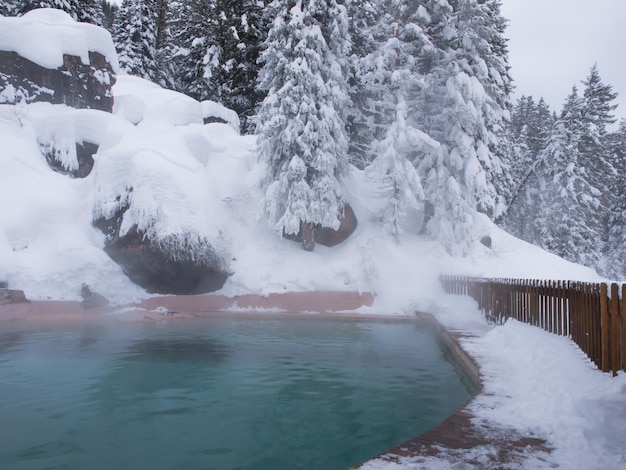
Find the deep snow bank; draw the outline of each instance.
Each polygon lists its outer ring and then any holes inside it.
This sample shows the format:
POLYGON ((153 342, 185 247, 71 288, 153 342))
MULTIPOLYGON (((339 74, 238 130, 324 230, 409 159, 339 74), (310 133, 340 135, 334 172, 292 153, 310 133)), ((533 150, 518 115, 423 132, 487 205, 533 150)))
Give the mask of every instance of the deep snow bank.
MULTIPOLYGON (((202 125, 201 103, 173 92, 158 88, 164 102, 179 101, 179 116, 197 116, 188 123, 174 122, 166 112, 145 112, 142 93, 133 100, 132 89, 142 88, 135 83, 122 89, 127 99, 116 115, 93 110, 80 110, 45 103, 9 105, 0 105, 0 196, 6 202, 0 210, 0 277, 14 287, 25 289, 30 299, 55 298, 78 299, 82 283, 87 283, 96 291, 115 301, 126 301, 145 296, 103 252, 105 237, 92 227, 92 219, 114 215, 119 208, 124 208, 121 223, 122 233, 133 227, 140 229, 151 241, 164 247, 175 258, 186 256, 199 259, 208 256, 207 243, 214 249, 210 256, 217 256, 226 268, 232 257, 229 249, 231 228, 238 215, 232 212, 232 200, 247 189, 246 176, 254 165, 254 139, 239 136, 230 126, 223 124, 202 125), (86 140, 98 146, 93 172, 83 180, 73 180, 50 170, 43 154, 48 146, 53 145, 66 168, 76 167, 75 144, 86 140), (134 117, 139 113, 132 103, 142 107, 142 119, 137 123, 127 121, 127 113, 134 117)), ((133 82, 133 78, 119 77, 120 83, 133 82)))

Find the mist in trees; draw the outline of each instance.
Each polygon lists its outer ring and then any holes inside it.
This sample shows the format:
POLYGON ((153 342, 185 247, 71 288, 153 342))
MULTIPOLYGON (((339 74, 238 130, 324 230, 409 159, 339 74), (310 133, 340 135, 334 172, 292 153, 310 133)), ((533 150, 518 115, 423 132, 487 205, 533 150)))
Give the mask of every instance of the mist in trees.
POLYGON ((572 87, 559 115, 552 115, 541 99, 537 105, 531 97, 522 97, 514 109, 511 125, 515 151, 511 162, 512 174, 520 181, 512 195, 503 225, 515 235, 568 259, 597 269, 601 273, 608 276, 621 277, 626 275, 624 268, 624 229, 626 222, 623 211, 624 201, 624 123, 615 131, 608 130, 615 122, 616 96, 611 87, 602 81, 598 68, 595 64, 582 82, 582 94, 577 86, 572 87))

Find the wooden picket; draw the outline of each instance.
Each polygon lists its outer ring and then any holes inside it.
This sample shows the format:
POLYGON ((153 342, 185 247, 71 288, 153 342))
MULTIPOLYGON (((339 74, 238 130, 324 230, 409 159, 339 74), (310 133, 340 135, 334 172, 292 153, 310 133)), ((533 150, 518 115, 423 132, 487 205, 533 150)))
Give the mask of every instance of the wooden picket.
POLYGON ((445 292, 458 295, 468 295, 475 299, 479 308, 490 322, 501 324, 510 318, 542 328, 551 333, 568 337, 577 344, 602 371, 616 374, 620 370, 626 371, 626 284, 621 284, 621 295, 619 284, 589 283, 574 281, 532 280, 514 279, 487 279, 452 276, 442 276, 441 281, 445 292))

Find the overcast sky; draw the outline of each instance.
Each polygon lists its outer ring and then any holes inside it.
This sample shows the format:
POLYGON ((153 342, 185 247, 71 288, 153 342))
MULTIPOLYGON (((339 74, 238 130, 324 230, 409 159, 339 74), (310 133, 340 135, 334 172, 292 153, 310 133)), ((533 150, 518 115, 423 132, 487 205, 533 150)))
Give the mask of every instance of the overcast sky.
POLYGON ((516 87, 515 96, 531 95, 537 98, 543 96, 552 109, 558 112, 575 83, 581 93, 584 86, 580 82, 586 78, 592 65, 596 62, 603 82, 613 86, 613 90, 619 93, 617 117, 626 117, 626 0, 502 0, 502 14, 509 22, 506 35, 509 39, 509 60, 513 79, 516 87))

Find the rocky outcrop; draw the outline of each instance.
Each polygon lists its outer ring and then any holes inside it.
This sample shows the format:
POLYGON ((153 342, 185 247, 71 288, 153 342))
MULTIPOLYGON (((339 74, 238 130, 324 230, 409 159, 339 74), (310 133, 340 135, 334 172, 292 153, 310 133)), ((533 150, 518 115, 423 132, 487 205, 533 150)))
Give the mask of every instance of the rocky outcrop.
POLYGON ((113 108, 113 95, 110 87, 116 82, 112 67, 106 60, 104 56, 96 52, 89 52, 90 65, 83 64, 79 57, 63 55, 63 66, 57 69, 48 69, 20 56, 16 52, 0 51, 0 89, 8 90, 3 95, 3 101, 7 103, 16 102, 23 99, 27 103, 44 101, 56 104, 63 104, 76 108, 86 108, 112 112, 113 108))
POLYGON ((112 112, 113 106, 113 95, 112 90, 118 65, 113 43, 108 32, 93 25, 75 22, 66 12, 53 9, 41 9, 31 11, 19 18, 0 17, 0 29, 4 33, 0 38, 0 103, 37 102, 41 101, 57 104, 63 104, 75 108, 86 108, 112 112), (43 47, 33 47, 33 36, 42 41, 51 40, 43 47))
MULTIPOLYGON (((126 275, 135 283, 151 293, 168 294, 200 294, 214 291, 221 288, 230 274, 225 267, 225 263, 211 246, 206 242, 199 251, 197 246, 191 249, 182 242, 174 240, 170 243, 162 240, 157 242, 150 240, 145 233, 135 227, 131 228, 126 234, 120 236, 120 228, 124 211, 120 211, 110 219, 100 218, 93 223, 106 235, 104 250, 123 270, 126 275)), ((178 240, 184 240, 185 236, 181 235, 178 240)))

